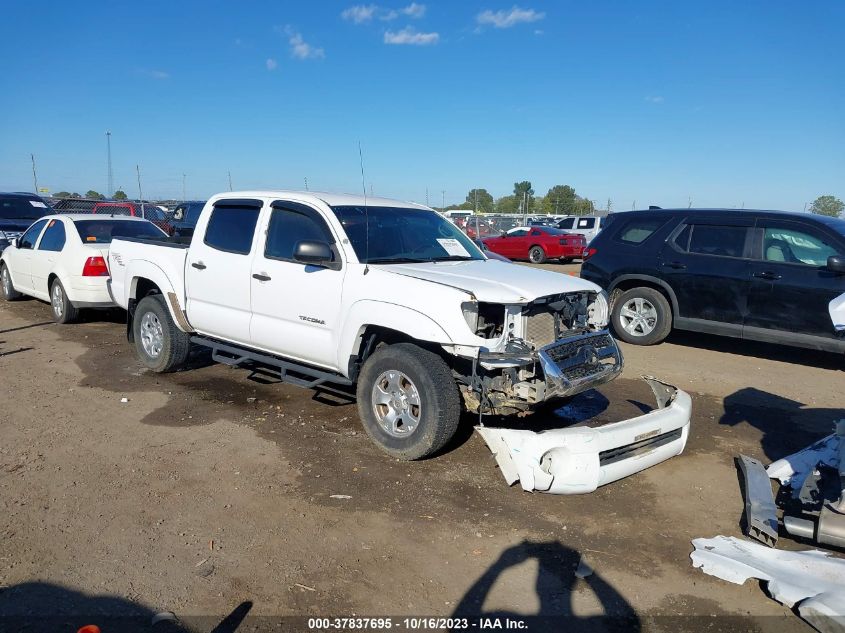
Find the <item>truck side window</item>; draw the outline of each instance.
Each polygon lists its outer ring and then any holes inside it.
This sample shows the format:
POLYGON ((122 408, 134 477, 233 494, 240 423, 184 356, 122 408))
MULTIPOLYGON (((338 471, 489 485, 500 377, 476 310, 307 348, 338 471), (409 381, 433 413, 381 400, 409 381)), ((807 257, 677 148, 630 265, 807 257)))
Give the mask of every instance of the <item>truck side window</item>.
POLYGON ((334 241, 330 236, 325 226, 312 217, 302 212, 287 209, 275 208, 272 213, 269 224, 264 256, 267 258, 294 261, 293 255, 297 243, 305 240, 320 241, 330 243, 334 241))
POLYGON ((219 207, 215 206, 213 210, 207 226, 204 240, 205 244, 215 249, 232 253, 245 255, 250 252, 256 225, 260 209, 255 207, 219 207))

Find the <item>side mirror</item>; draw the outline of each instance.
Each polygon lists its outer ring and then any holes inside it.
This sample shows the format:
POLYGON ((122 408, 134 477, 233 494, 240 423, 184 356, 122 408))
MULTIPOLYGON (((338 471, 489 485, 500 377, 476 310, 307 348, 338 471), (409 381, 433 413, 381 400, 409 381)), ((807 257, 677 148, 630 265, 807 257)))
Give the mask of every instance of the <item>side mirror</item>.
POLYGON ((828 257, 826 268, 834 272, 841 273, 845 273, 845 256, 837 255, 828 257))
POLYGON ((14 237, 9 240, 9 245, 14 247, 17 248, 18 246, 19 238, 15 237, 14 237))
POLYGON ((507 237, 507 233, 506 231, 502 231, 501 233, 501 237, 507 237))
POLYGON ((294 254, 294 259, 298 262, 309 265, 328 267, 333 263, 333 254, 330 246, 326 242, 306 240, 296 243, 294 254))

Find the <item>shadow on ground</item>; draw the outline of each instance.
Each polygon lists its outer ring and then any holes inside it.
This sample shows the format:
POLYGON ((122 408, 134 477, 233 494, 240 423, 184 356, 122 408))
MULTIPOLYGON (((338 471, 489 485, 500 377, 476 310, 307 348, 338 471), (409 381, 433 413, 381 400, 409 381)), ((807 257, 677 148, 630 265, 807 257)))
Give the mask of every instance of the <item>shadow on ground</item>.
POLYGON ((594 571, 587 568, 583 578, 576 575, 581 557, 580 553, 556 541, 548 542, 535 542, 525 541, 503 551, 499 557, 476 581, 461 599, 452 614, 452 618, 467 618, 474 622, 479 618, 498 618, 529 622, 528 630, 538 630, 593 631, 597 630, 620 631, 640 631, 640 622, 633 608, 618 591, 594 571), (539 610, 531 615, 501 610, 486 611, 483 604, 500 577, 508 569, 532 560, 536 560, 538 569, 533 589, 539 602, 539 610), (576 615, 573 605, 573 593, 582 589, 579 585, 593 593, 603 609, 603 614, 580 616, 576 615))

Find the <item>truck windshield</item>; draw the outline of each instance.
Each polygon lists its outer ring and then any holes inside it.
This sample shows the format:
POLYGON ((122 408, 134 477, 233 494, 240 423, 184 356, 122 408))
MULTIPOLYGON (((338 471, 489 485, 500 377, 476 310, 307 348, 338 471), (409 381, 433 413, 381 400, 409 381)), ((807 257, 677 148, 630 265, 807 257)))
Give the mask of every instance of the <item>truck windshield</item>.
POLYGON ((74 222, 81 239, 83 243, 92 244, 108 244, 115 238, 143 238, 160 239, 166 237, 166 234, 151 222, 113 219, 105 219, 101 220, 78 220, 74 222))
POLYGON ((22 197, 0 197, 0 219, 17 219, 32 220, 37 219, 45 215, 49 212, 49 207, 43 202, 34 198, 31 199, 22 197))
POLYGON ((394 207, 369 207, 365 210, 364 206, 334 206, 333 211, 342 224, 358 258, 361 263, 404 263, 473 260, 486 259, 474 243, 457 227, 434 211, 421 209, 394 207), (365 228, 365 218, 368 218, 369 236, 365 228))

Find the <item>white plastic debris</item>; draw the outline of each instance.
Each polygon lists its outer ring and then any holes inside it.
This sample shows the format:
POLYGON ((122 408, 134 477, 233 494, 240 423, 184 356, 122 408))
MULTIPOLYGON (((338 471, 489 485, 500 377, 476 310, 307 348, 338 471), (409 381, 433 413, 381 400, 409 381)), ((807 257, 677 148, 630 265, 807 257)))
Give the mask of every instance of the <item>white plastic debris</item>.
POLYGON ((590 576, 594 573, 592 567, 587 563, 582 555, 580 559, 577 567, 574 573, 576 577, 581 579, 586 578, 590 576))
POLYGON ((122 403, 128 403, 129 401, 129 399, 125 397, 122 397, 120 401, 122 403))
POLYGON ((841 420, 836 423, 838 434, 832 434, 793 454, 778 460, 769 465, 766 471, 770 478, 777 479, 784 485, 791 485, 795 494, 797 495, 807 477, 820 465, 825 465, 835 468, 839 466, 839 445, 845 430, 845 420, 841 420))
POLYGON ((339 494, 334 494, 330 495, 330 498, 335 499, 339 499, 346 500, 351 499, 353 498, 349 495, 339 494))
POLYGON ((767 582, 767 589, 772 598, 790 608, 797 604, 799 612, 810 623, 823 632, 845 632, 845 560, 834 557, 826 552, 815 550, 793 552, 774 549, 752 542, 733 537, 718 536, 708 539, 696 539, 692 541, 695 549, 690 556, 694 567, 702 569, 705 573, 736 584, 742 584, 751 577, 767 582))

